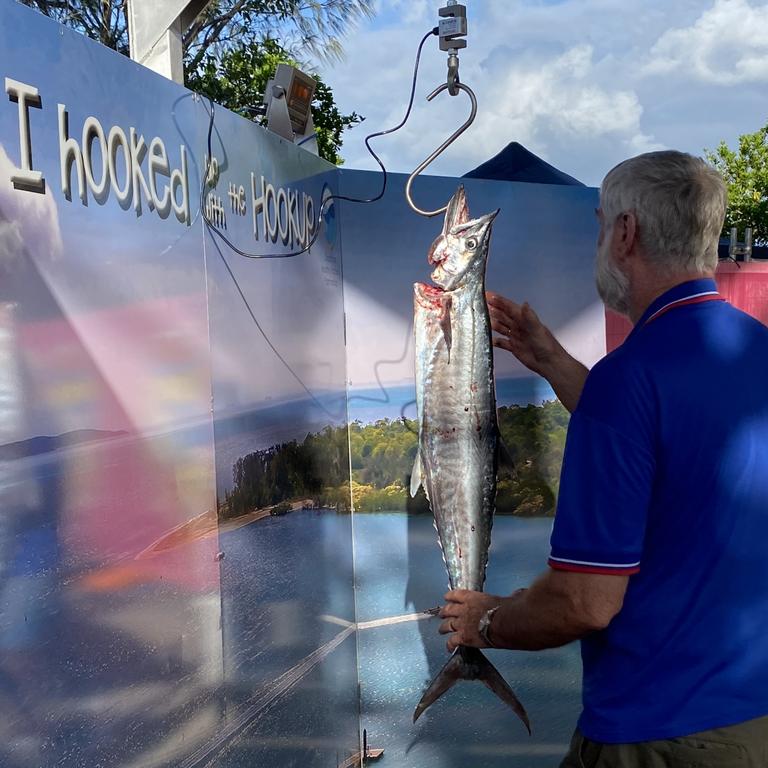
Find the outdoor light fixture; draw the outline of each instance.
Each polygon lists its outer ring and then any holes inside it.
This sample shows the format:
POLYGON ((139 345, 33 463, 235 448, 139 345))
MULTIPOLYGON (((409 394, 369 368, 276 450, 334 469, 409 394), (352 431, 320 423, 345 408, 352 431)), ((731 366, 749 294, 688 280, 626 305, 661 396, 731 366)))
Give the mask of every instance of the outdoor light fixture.
POLYGON ((311 141, 314 137, 314 127, 311 114, 311 106, 317 82, 312 78, 294 67, 282 63, 277 66, 274 78, 268 81, 264 96, 267 118, 267 129, 290 141, 303 144, 306 148, 317 152, 316 141, 311 141))

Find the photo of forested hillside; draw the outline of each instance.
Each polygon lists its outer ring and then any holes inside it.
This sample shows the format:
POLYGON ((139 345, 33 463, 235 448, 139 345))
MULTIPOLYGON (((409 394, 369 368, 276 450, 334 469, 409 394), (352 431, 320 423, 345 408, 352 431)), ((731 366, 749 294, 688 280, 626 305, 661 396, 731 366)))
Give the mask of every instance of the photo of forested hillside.
MULTIPOLYGON (((402 511, 429 513, 429 507, 422 489, 412 500, 408 491, 417 445, 417 423, 408 419, 381 419, 373 423, 353 422, 349 427, 349 459, 352 471, 351 494, 348 480, 347 427, 329 427, 300 441, 291 441, 253 452, 238 459, 233 468, 234 486, 219 503, 219 518, 230 519, 270 507, 278 514, 287 511, 300 500, 313 507, 331 507, 340 512, 348 512, 352 503, 356 512, 368 513, 402 511)), ((540 405, 506 406, 498 409, 500 433, 514 461, 514 471, 500 472, 497 497, 497 513, 524 516, 550 516, 554 513, 569 413, 558 401, 547 401, 540 405)))

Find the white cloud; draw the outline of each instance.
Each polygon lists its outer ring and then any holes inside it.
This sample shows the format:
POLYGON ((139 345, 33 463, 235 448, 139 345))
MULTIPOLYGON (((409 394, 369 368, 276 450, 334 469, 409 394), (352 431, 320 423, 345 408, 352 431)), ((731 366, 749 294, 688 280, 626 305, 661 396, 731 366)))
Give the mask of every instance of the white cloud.
MULTIPOLYGON (((609 168, 630 155, 669 146, 698 154, 724 140, 732 144, 740 133, 754 131, 765 117, 754 106, 764 96, 756 79, 763 70, 768 43, 758 39, 760 30, 768 28, 766 0, 675 0, 626 0, 618 13, 615 0, 565 0, 555 3, 526 0, 489 0, 468 4, 469 25, 468 48, 461 53, 461 79, 476 91, 479 105, 477 121, 426 173, 460 175, 494 155, 510 142, 517 140, 558 168, 596 186, 609 168), (723 88, 721 83, 732 83, 738 87, 723 88)), ((349 168, 376 169, 361 140, 368 132, 397 124, 405 109, 416 43, 436 20, 436 7, 419 0, 380 0, 379 15, 346 40, 347 59, 325 75, 342 109, 365 114, 367 121, 346 135, 343 152, 349 168)), ((389 170, 408 173, 466 117, 465 98, 452 99, 444 94, 427 106, 423 96, 446 78, 445 55, 432 37, 425 46, 413 116, 402 131, 373 141, 389 170)))
POLYGON ((563 142, 588 139, 594 142, 605 136, 632 146, 651 144, 650 138, 644 135, 641 128, 642 107, 635 92, 629 89, 601 86, 596 78, 593 46, 583 44, 572 47, 556 57, 542 61, 535 60, 508 65, 501 71, 493 70, 488 73, 503 97, 490 104, 480 119, 477 131, 482 138, 482 145, 501 147, 512 138, 526 144, 546 147, 548 137, 556 136, 563 142))
MULTIPOLYGON (((476 122, 466 134, 429 168, 429 173, 463 173, 492 156, 511 141, 519 141, 557 165, 557 160, 546 157, 552 147, 577 140, 595 142, 602 138, 630 152, 653 147, 655 141, 641 129, 642 107, 634 90, 601 83, 592 45, 577 44, 553 56, 549 53, 521 56, 498 46, 483 63, 470 59, 462 60, 462 79, 476 91, 479 107, 476 122)), ((465 97, 453 99, 444 93, 427 105, 424 99, 425 93, 445 78, 444 56, 436 57, 430 46, 426 48, 413 113, 407 125, 399 133, 376 140, 375 147, 390 170, 409 172, 467 118, 468 106, 465 97)), ((376 70, 374 62, 390 48, 389 32, 381 32, 376 46, 370 45, 366 63, 374 69, 370 79, 378 81, 375 91, 382 98, 369 101, 363 111, 367 118, 364 129, 384 128, 397 124, 404 114, 413 57, 401 57, 390 65, 376 70)), ((362 126, 345 138, 345 150, 351 168, 373 168, 361 145, 362 126)), ((340 96, 348 87, 349 75, 343 74, 338 82, 340 96)), ((358 53, 350 51, 350 57, 357 59, 358 53)))
POLYGON ((56 204, 47 188, 45 194, 16 190, 13 186, 10 179, 18 167, 0 144, 0 267, 12 264, 26 253, 35 260, 55 258, 62 253, 62 242, 56 204))
POLYGON ((428 23, 430 17, 436 13, 434 4, 428 0, 389 0, 388 4, 396 14, 400 14, 400 20, 403 25, 410 26, 417 23, 422 24, 428 23))
POLYGON ((672 29, 665 32, 651 49, 651 60, 644 69, 644 74, 685 73, 705 82, 721 85, 768 81, 768 39, 763 33, 768 27, 768 5, 753 5, 747 0, 715 0, 714 6, 703 12, 692 26, 672 29))

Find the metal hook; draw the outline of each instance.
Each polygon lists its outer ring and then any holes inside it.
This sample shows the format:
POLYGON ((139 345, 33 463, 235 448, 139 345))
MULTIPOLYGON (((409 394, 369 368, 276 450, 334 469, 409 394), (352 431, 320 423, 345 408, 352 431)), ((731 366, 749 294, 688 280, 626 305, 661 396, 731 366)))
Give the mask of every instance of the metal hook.
MULTIPOLYGON (((466 122, 458 129, 417 167, 408 178, 405 188, 405 193, 408 204, 416 213, 424 216, 431 217, 444 213, 447 209, 447 205, 434 211, 425 211, 416 206, 411 195, 411 187, 414 179, 466 130, 473 122, 476 116, 477 108, 477 102, 474 92, 465 84, 458 82, 455 87, 466 92, 470 98, 472 106, 470 115, 466 122)), ((427 98, 429 102, 440 93, 449 88, 448 83, 444 83, 433 91, 427 98)))

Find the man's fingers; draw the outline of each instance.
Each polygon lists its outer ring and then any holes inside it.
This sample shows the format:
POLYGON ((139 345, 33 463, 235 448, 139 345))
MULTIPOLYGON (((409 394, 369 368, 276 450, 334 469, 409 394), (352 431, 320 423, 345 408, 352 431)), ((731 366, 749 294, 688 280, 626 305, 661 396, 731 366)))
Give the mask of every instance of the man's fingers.
POLYGON ((459 603, 450 603, 441 607, 439 613, 439 617, 444 618, 456 617, 459 616, 462 609, 459 603))
POLYGON ((458 589, 456 590, 450 590, 444 595, 444 599, 448 602, 453 603, 461 603, 465 601, 467 595, 471 594, 471 590, 458 589))
POLYGON ((500 306, 493 304, 488 304, 488 312, 493 316, 505 317, 511 320, 521 320, 523 316, 523 308, 517 305, 507 306, 500 306))
POLYGON ((517 354, 518 348, 508 337, 504 336, 495 336, 492 340, 493 346, 503 349, 515 355, 517 354))
POLYGON ((521 305, 489 290, 486 294, 486 301, 494 330, 500 333, 507 333, 507 329, 512 330, 517 326, 528 331, 544 326, 536 313, 526 301, 521 305))
POLYGON ((515 321, 512 313, 507 313, 502 310, 493 307, 489 307, 489 315, 492 322, 504 324, 508 326, 514 325, 515 321))
POLYGON ((489 305, 493 305, 498 306, 503 305, 507 300, 502 296, 492 291, 486 291, 486 301, 489 305))
MULTIPOLYGON (((448 651, 451 652, 461 644, 461 620, 460 616, 465 609, 462 604, 454 602, 442 607, 439 615, 445 619, 441 624, 438 631, 443 635, 449 635, 447 646, 448 651)), ((459 597, 465 593, 464 589, 448 592, 445 598, 454 597, 459 597)))
POLYGON ((456 619, 450 618, 442 622, 438 630, 440 634, 449 634, 457 631, 456 619))
POLYGON ((520 310, 520 317, 523 324, 528 328, 539 326, 544 326, 538 316, 526 301, 522 306, 520 310))
POLYGON ((521 326, 521 321, 512 316, 492 309, 489 313, 492 329, 498 333, 509 335, 518 332, 521 326))
POLYGON ((520 305, 494 292, 488 291, 486 293, 486 302, 491 306, 493 306, 505 312, 513 313, 520 310, 520 305))
POLYGON ((522 328, 529 322, 538 322, 538 319, 529 306, 529 314, 525 315, 523 306, 497 295, 498 294, 486 294, 488 310, 492 320, 495 320, 511 328, 516 325, 522 328))

